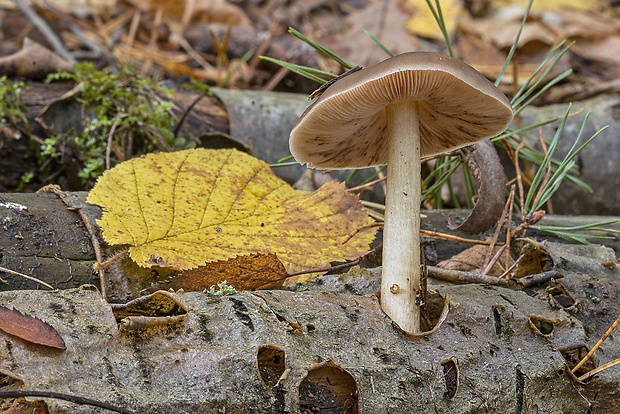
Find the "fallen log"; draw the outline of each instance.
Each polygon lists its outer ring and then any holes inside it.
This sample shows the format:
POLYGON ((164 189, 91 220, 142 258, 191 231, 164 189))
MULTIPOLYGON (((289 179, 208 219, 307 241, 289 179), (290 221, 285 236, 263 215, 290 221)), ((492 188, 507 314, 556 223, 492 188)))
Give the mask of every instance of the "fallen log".
MULTIPOLYGON (((96 290, 77 287, 100 282, 92 270, 95 259, 90 237, 75 209, 82 208, 95 228, 100 209, 84 204, 86 193, 68 193, 63 200, 54 194, 0 194, 0 265, 43 279, 61 290, 49 291, 29 281, 0 273, 9 284, 0 284, 0 305, 13 308, 47 322, 62 335, 67 351, 49 349, 0 333, 0 384, 12 384, 13 389, 40 390, 75 395, 137 412, 177 412, 181 413, 234 412, 297 413, 320 409, 335 412, 436 412, 473 413, 481 410, 514 412, 549 411, 608 413, 615 407, 620 379, 613 367, 585 383, 575 383, 566 370, 575 364, 575 356, 588 351, 620 313, 620 280, 611 249, 549 247, 549 253, 563 274, 562 285, 529 288, 525 291, 485 285, 429 285, 452 298, 450 312, 439 330, 426 338, 412 338, 399 331, 382 312, 374 294, 379 276, 361 268, 344 275, 327 275, 306 286, 307 292, 265 290, 220 297, 200 292, 178 293, 187 307, 185 315, 170 317, 170 322, 139 329, 120 328, 111 308, 96 290)), ((135 266, 128 259, 114 264, 109 273, 109 298, 116 303, 136 297, 144 286, 163 276, 135 266)), ((435 239, 425 243, 425 250, 438 261, 469 246, 435 239)), ((466 216, 466 211, 429 211, 422 224, 427 230, 446 231, 447 214, 466 216)), ((53 412, 92 413, 97 409, 63 400, 43 398, 53 412)), ((610 338, 603 344, 600 364, 620 357, 620 341, 610 338)), ((116 252, 107 249, 97 233, 105 258, 116 252)))

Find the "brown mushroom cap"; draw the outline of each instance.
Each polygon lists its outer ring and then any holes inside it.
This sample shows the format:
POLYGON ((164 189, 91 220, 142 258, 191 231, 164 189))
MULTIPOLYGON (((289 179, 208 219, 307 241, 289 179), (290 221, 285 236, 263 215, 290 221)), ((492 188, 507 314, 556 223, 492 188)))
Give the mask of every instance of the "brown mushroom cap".
POLYGON ((506 96, 482 75, 470 66, 455 58, 428 52, 410 52, 390 58, 371 67, 353 73, 334 83, 312 104, 305 110, 290 134, 290 149, 296 160, 311 167, 335 169, 362 168, 387 163, 386 106, 401 101, 418 101, 420 132, 421 157, 442 153, 498 135, 507 128, 513 117, 512 107, 506 96))

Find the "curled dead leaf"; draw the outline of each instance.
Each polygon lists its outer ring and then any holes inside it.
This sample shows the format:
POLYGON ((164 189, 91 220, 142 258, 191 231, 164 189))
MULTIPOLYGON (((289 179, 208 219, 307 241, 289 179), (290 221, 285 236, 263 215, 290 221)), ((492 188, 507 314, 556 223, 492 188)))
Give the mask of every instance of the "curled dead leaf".
POLYGON ((485 231, 496 224, 502 213, 505 203, 505 190, 506 176, 492 141, 486 140, 477 143, 467 149, 461 150, 465 161, 473 174, 480 182, 479 195, 478 201, 465 221, 459 225, 453 222, 451 218, 448 219, 448 227, 452 230, 459 230, 474 234, 485 231))

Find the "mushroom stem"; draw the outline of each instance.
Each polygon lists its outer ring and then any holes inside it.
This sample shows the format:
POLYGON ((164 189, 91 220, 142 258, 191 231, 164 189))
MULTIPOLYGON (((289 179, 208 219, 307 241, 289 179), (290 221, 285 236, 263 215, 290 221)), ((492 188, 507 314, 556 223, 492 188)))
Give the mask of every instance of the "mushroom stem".
POLYGON ((381 305, 384 312, 406 332, 412 334, 420 334, 420 307, 416 300, 420 287, 420 246, 419 242, 421 190, 420 137, 419 130, 418 103, 414 102, 394 102, 386 107, 388 128, 387 133, 388 144, 386 206, 383 236, 383 260, 381 290, 381 305))

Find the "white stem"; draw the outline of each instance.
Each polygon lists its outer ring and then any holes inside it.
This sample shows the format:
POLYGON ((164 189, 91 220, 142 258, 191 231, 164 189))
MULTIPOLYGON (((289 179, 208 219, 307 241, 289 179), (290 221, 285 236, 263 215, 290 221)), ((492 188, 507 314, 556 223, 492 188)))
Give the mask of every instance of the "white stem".
POLYGON ((381 305, 384 312, 406 332, 412 334, 420 334, 420 309, 415 299, 420 289, 420 246, 419 242, 421 190, 420 179, 421 175, 418 109, 417 102, 398 102, 387 106, 388 143, 386 207, 383 237, 383 258, 381 290, 381 305))

